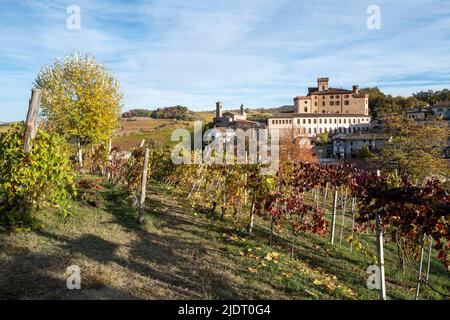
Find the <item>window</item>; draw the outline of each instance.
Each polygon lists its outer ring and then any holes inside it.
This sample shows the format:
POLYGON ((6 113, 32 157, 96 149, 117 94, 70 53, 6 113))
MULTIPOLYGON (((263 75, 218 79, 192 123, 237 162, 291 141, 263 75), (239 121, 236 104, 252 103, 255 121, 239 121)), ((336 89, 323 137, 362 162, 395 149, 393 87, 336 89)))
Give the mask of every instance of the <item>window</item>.
POLYGON ((349 101, 347 100, 345 100, 344 103, 344 105, 349 105, 349 101))
POLYGON ((308 124, 311 124, 311 119, 308 119, 308 124))
POLYGON ((313 122, 316 123, 317 121, 317 119, 314 119, 313 122))
POLYGON ((311 134, 311 128, 308 128, 308 133, 311 134))
POLYGON ((322 119, 319 119, 319 124, 323 123, 322 122, 322 119))
POLYGON ((305 112, 308 112, 308 108, 306 106, 304 109, 305 112))
POLYGON ((300 124, 300 119, 297 119, 297 124, 300 124))
POLYGON ((322 133, 322 128, 319 128, 319 133, 322 133))
POLYGON ((324 124, 327 124, 327 119, 324 119, 324 124))
POLYGON ((317 106, 317 102, 315 102, 315 106, 317 106))
POLYGON ((316 128, 314 128, 314 134, 318 133, 317 132, 316 128))
POLYGON ((307 101, 305 99, 304 103, 307 104, 307 101))
POLYGON ((289 124, 292 124, 292 120, 289 120, 289 124))
MULTIPOLYGON (((348 94, 347 94, 343 97, 348 98, 348 94)), ((347 100, 347 102, 348 102, 348 101, 347 100)))
POLYGON ((346 119, 343 119, 343 123, 346 123, 346 119))
POLYGON ((325 106, 325 101, 323 101, 323 106, 325 106))
POLYGON ((306 124, 306 119, 303 119, 303 124, 306 124))
POLYGON ((334 106, 334 101, 330 101, 330 106, 334 106))
POLYGON ((331 94, 330 99, 333 99, 335 97, 332 95, 331 94))
POLYGON ((338 123, 337 122, 337 119, 334 119, 334 124, 338 123))
POLYGON ((341 124, 341 119, 339 119, 339 124, 341 124))
POLYGON ((340 101, 338 101, 340 100, 336 101, 336 105, 340 105, 340 101))

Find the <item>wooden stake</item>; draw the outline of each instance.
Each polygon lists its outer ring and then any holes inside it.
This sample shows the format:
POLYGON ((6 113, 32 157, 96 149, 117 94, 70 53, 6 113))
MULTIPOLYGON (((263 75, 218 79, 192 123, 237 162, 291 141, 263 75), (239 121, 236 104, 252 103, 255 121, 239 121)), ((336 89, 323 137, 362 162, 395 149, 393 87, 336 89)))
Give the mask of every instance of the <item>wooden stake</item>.
POLYGON ((143 166, 142 173, 141 186, 141 190, 139 206, 139 223, 142 224, 144 223, 145 203, 146 193, 147 175, 148 169, 149 153, 149 149, 147 148, 146 147, 145 152, 143 166))
POLYGON ((328 183, 326 183, 326 185, 324 195, 324 209, 326 206, 327 195, 328 189, 328 183))
POLYGON ((417 283, 415 296, 415 300, 417 300, 419 299, 420 289, 420 285, 422 281, 422 270, 424 251, 424 240, 426 237, 426 235, 424 235, 421 240, 421 245, 419 261, 418 272, 417 283))
POLYGON ((353 236, 354 232, 355 218, 354 219, 355 214, 356 200, 354 196, 352 199, 352 210, 351 208, 352 216, 352 227, 351 231, 352 241, 350 243, 350 251, 352 251, 353 243, 353 236))
POLYGON ((32 150, 31 140, 36 136, 37 128, 37 120, 39 107, 42 95, 42 90, 38 89, 33 89, 32 92, 31 97, 29 101, 29 106, 27 115, 25 131, 24 140, 24 150, 27 154, 32 150))
MULTIPOLYGON (((384 236, 383 227, 381 222, 381 218, 379 213, 377 210, 376 217, 376 230, 377 246, 378 258, 378 262, 380 281, 380 300, 386 300, 386 290, 385 279, 384 256, 384 236)), ((380 176, 380 170, 377 170, 377 176, 380 176)))
POLYGON ((342 206, 341 215, 341 226, 340 233, 339 245, 340 249, 342 246, 342 242, 343 234, 345 219, 345 213, 347 202, 347 190, 345 190, 345 194, 343 198, 343 200, 341 198, 341 201, 343 201, 342 206))
POLYGON ((427 266, 426 281, 428 282, 429 279, 430 269, 431 256, 432 248, 433 239, 430 235, 429 239, 428 254, 427 262, 427 266))
POLYGON ((336 218, 336 214, 338 195, 338 189, 335 185, 334 189, 333 206, 332 218, 331 235, 331 241, 330 239, 331 245, 334 245, 335 231, 336 218))

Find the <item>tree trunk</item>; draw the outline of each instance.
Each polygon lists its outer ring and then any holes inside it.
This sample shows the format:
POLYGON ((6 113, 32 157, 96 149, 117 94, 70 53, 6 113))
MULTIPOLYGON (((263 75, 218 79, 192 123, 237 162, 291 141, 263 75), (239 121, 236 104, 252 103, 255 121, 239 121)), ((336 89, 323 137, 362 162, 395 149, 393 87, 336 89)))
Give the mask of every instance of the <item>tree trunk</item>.
POLYGON ((78 138, 77 147, 77 154, 79 166, 81 168, 83 168, 83 153, 81 144, 79 139, 78 138))

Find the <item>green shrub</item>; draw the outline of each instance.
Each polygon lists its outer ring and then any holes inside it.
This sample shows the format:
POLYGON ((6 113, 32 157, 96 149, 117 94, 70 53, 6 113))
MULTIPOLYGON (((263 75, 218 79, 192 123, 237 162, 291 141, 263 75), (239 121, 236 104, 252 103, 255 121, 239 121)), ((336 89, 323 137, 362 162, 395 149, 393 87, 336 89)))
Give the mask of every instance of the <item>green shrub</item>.
POLYGON ((0 224, 11 226, 30 225, 33 211, 50 206, 54 206, 60 209, 64 214, 68 214, 68 200, 75 191, 74 182, 75 174, 71 163, 66 141, 55 133, 42 130, 38 130, 36 137, 32 142, 33 147, 31 152, 27 154, 23 149, 24 124, 17 124, 6 132, 0 134, 0 224))
POLYGON ((360 158, 364 160, 370 159, 374 157, 374 155, 370 150, 368 146, 369 145, 363 145, 359 152, 360 154, 360 158))

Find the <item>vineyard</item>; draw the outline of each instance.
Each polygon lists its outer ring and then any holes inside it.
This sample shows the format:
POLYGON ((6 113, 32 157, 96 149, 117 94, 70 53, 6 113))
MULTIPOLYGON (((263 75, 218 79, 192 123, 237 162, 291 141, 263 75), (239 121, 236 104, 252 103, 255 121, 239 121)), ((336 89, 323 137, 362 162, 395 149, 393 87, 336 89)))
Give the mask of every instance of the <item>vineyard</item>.
MULTIPOLYGON (((192 209, 210 216, 215 216, 235 233, 230 237, 252 237, 257 223, 262 224, 258 228, 269 229, 265 242, 271 244, 280 237, 289 243, 287 255, 290 261, 296 260, 299 238, 316 237, 343 251, 357 251, 374 264, 380 263, 384 241, 396 247, 397 260, 391 268, 399 270, 404 274, 411 271, 416 278, 416 299, 420 294, 420 286, 424 284, 445 298, 446 293, 438 291, 428 282, 432 254, 436 255, 446 270, 449 266, 448 251, 450 247, 449 218, 449 196, 438 180, 431 179, 423 186, 415 186, 407 176, 399 177, 392 175, 383 176, 378 173, 367 172, 344 165, 322 165, 284 161, 276 177, 262 175, 260 165, 236 165, 232 166, 200 165, 175 165, 171 162, 169 149, 163 149, 151 144, 135 149, 128 161, 113 160, 114 165, 108 169, 112 181, 122 186, 141 210, 140 221, 143 222, 143 200, 138 204, 143 180, 141 174, 145 162, 150 181, 161 183, 179 197, 187 200, 192 209), (425 251, 428 256, 426 265, 423 271, 425 251), (374 248, 376 241, 383 243, 374 248)), ((257 272, 258 268, 251 267, 249 272, 257 272)), ((274 259, 269 255, 266 260, 274 259)))
POLYGON ((129 158, 114 150, 107 162, 104 148, 96 148, 92 158, 87 155, 85 164, 91 167, 93 176, 78 175, 75 181, 76 199, 69 201, 66 217, 56 214, 57 208, 39 209, 36 214, 36 231, 12 235, 2 234, 2 297, 38 297, 50 286, 52 294, 60 294, 66 298, 74 298, 62 288, 61 266, 75 263, 86 271, 87 290, 79 298, 208 298, 357 299, 379 299, 379 291, 366 288, 367 268, 378 263, 376 220, 378 215, 383 226, 387 299, 414 299, 418 291, 420 299, 445 299, 449 289, 448 274, 448 194, 436 180, 431 180, 424 186, 414 186, 408 178, 361 171, 349 166, 283 162, 276 176, 261 175, 259 165, 218 166, 214 165, 174 165, 170 159, 171 149, 148 141, 133 149, 129 158), (13 271, 9 268, 23 270, 14 285, 5 275, 13 271), (43 278, 39 265, 45 265, 52 273, 43 278), (40 283, 40 279, 47 279, 44 286, 28 288, 30 283, 40 283), (419 278, 419 259, 423 268, 419 278), (158 288, 155 293, 144 288, 158 288), (142 193, 143 184, 147 187, 147 192, 142 193))

